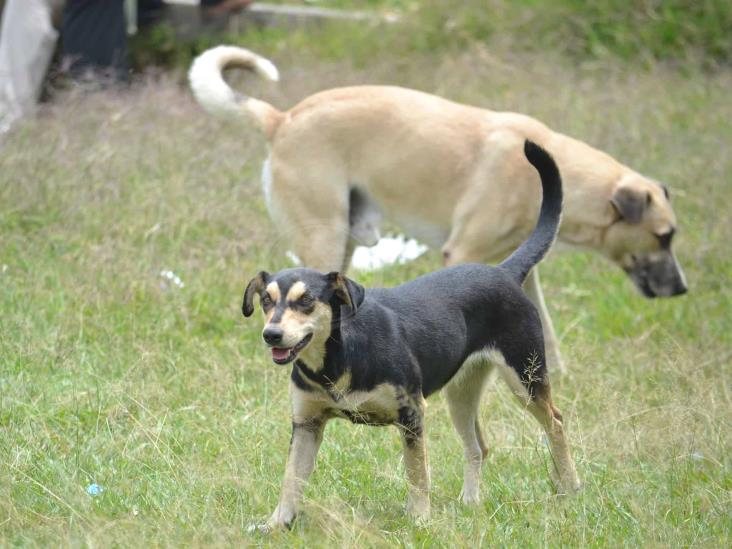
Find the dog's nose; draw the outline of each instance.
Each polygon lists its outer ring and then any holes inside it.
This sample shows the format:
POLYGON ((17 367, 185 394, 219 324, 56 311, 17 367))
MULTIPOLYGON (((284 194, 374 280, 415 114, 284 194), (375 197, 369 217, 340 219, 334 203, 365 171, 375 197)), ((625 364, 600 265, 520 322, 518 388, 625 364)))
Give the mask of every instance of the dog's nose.
POLYGON ((275 345, 281 342, 283 337, 283 330, 280 328, 271 326, 264 329, 263 334, 263 338, 266 343, 270 345, 275 345))
POLYGON ((688 286, 684 283, 682 282, 676 286, 672 295, 675 296, 686 294, 688 290, 688 286))

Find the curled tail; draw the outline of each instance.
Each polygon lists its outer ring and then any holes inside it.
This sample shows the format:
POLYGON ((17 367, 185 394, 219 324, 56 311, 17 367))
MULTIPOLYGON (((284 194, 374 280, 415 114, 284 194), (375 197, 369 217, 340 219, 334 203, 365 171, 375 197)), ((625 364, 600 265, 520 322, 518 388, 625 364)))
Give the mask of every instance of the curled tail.
POLYGON ((534 230, 524 242, 504 261, 499 266, 512 274, 519 283, 523 283, 530 270, 543 259, 556 237, 560 221, 562 208, 562 186, 560 174, 554 159, 542 147, 527 139, 524 145, 524 152, 527 159, 537 170, 541 179, 543 195, 540 212, 537 224, 534 230))
POLYGON ((283 117, 282 113, 266 102, 245 96, 234 90, 223 80, 222 71, 228 66, 236 66, 250 69, 266 79, 274 81, 280 80, 278 70, 272 62, 246 49, 233 46, 219 46, 208 50, 197 57, 192 64, 188 75, 191 88, 196 99, 208 112, 225 117, 248 115, 257 122, 268 138, 273 134, 283 117))

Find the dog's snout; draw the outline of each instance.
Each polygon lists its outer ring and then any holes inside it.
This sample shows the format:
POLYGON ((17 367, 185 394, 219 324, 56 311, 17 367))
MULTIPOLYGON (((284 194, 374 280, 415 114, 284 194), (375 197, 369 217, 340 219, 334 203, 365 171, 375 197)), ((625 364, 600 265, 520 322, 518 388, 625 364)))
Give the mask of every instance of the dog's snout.
POLYGON ((675 296, 687 294, 688 290, 688 287, 686 283, 682 282, 680 282, 676 287, 673 294, 671 294, 675 296))
POLYGON ((282 341, 283 335, 283 331, 281 328, 274 326, 270 326, 265 328, 262 335, 265 342, 270 345, 276 345, 282 341))

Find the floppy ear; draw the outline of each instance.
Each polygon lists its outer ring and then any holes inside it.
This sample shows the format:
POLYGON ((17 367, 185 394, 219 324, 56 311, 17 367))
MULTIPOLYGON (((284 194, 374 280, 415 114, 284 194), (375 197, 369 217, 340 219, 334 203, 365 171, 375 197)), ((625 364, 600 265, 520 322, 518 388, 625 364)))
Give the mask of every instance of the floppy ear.
POLYGON ((646 191, 640 191, 627 186, 621 187, 616 190, 611 198, 611 202, 621 218, 626 220, 630 223, 639 223, 642 219, 643 215, 650 204, 651 200, 651 195, 646 191))
POLYGON ((254 310, 253 301, 254 295, 262 292, 269 280, 270 276, 267 272, 262 271, 256 275, 248 284, 245 291, 242 307, 242 312, 245 317, 251 316, 254 310))
POLYGON ((333 290, 335 296, 344 304, 354 311, 360 306, 363 301, 365 294, 364 288, 360 285, 337 272, 331 272, 326 275, 333 290))
POLYGON ((670 197, 670 193, 669 189, 666 185, 662 184, 660 184, 661 187, 664 193, 665 198, 670 202, 671 198, 670 197))

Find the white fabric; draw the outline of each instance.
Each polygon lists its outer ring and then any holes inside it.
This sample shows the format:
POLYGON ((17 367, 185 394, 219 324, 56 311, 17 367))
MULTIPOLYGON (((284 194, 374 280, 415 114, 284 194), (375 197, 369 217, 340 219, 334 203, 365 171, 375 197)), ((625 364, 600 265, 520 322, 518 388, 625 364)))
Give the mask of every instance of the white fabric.
POLYGON ((15 121, 34 112, 41 90, 45 75, 52 57, 59 33, 52 27, 52 10, 59 0, 6 0, 0 31, 0 133, 6 132, 15 121))

